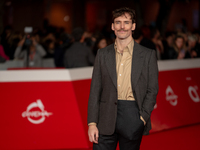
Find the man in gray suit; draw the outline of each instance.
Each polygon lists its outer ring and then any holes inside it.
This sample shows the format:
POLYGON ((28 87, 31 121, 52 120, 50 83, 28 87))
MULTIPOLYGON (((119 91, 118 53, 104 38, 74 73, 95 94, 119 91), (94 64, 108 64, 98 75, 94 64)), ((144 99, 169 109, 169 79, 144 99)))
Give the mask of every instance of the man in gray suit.
POLYGON ((132 31, 135 30, 136 25, 135 20, 135 11, 125 7, 113 11, 113 18, 112 29, 115 33, 116 37, 115 43, 110 45, 105 48, 98 50, 94 66, 92 78, 90 94, 88 104, 88 127, 89 125, 88 133, 89 139, 93 144, 93 150, 115 150, 118 142, 119 142, 120 150, 139 150, 142 137, 142 135, 148 135, 151 128, 151 123, 150 116, 156 102, 156 98, 158 91, 158 70, 155 50, 148 49, 134 42, 132 35, 132 31))

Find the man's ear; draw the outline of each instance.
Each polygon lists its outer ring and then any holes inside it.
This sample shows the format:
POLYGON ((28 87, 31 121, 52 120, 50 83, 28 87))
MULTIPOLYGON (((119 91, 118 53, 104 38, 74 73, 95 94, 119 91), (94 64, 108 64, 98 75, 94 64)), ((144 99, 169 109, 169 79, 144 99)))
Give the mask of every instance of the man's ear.
POLYGON ((132 30, 135 30, 136 26, 136 23, 133 23, 132 30))
POLYGON ((114 23, 111 24, 111 28, 114 32, 114 23))

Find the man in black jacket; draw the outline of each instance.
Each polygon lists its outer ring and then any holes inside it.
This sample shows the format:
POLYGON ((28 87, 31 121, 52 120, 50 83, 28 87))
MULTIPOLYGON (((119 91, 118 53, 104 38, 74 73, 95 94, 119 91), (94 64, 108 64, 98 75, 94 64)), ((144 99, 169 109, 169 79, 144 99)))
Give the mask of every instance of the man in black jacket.
POLYGON ((120 150, 139 150, 142 137, 143 134, 149 134, 149 130, 151 129, 151 125, 150 116, 156 102, 156 98, 158 90, 158 70, 155 50, 148 49, 134 42, 132 35, 132 31, 135 30, 135 11, 128 8, 121 8, 113 11, 113 18, 112 29, 115 33, 116 37, 115 43, 110 45, 105 48, 99 50, 96 57, 92 78, 90 94, 88 104, 88 123, 89 127, 88 131, 89 139, 93 144, 93 150, 115 150, 118 142, 119 142, 120 150))

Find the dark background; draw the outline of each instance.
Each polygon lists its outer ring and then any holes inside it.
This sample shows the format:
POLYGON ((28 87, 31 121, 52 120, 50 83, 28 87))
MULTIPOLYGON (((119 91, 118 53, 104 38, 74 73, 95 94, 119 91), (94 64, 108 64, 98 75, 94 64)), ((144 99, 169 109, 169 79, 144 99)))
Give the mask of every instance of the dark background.
POLYGON ((110 27, 112 19, 112 11, 117 8, 127 6, 136 10, 137 20, 137 27, 144 25, 152 25, 158 27, 162 35, 167 31, 174 31, 178 28, 183 26, 189 31, 193 31, 199 29, 199 16, 200 18, 199 12, 200 2, 197 0, 0 0, 0 35, 6 25, 11 25, 14 31, 23 32, 25 26, 29 26, 41 28, 45 28, 46 23, 47 24, 58 27, 63 27, 67 33, 71 33, 74 28, 79 26, 90 32, 106 30, 110 30, 110 27))

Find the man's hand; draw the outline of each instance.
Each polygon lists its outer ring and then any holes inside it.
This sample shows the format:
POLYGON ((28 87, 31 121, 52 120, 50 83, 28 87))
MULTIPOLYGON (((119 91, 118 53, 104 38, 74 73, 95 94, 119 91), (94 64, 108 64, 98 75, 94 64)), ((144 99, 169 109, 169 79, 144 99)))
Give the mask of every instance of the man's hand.
POLYGON ((142 120, 144 124, 144 126, 147 125, 145 124, 147 123, 142 120))
POLYGON ((185 53, 181 51, 180 51, 178 55, 177 59, 183 59, 185 57, 185 53))
POLYGON ((90 143, 91 142, 98 143, 99 132, 96 126, 97 125, 89 125, 88 134, 90 143))
POLYGON ((142 116, 140 116, 140 118, 143 122, 145 127, 146 124, 146 121, 144 120, 142 116))
POLYGON ((193 50, 191 54, 192 58, 197 57, 197 55, 196 51, 193 50))

